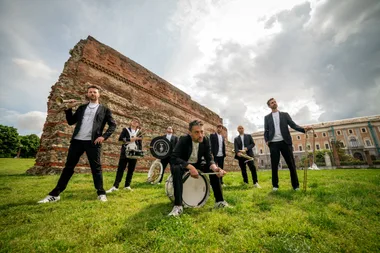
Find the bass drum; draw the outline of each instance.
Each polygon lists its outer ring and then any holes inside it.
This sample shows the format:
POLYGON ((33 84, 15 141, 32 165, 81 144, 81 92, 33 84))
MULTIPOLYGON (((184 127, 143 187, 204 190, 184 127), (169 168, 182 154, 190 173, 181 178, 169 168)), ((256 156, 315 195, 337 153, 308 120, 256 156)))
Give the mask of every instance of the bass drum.
POLYGON ((162 159, 161 160, 166 158, 171 155, 172 149, 172 148, 169 141, 165 137, 159 136, 160 137, 156 137, 151 141, 150 146, 151 155, 158 159, 162 159))
MULTIPOLYGON (((210 195, 210 184, 208 179, 205 175, 201 175, 200 174, 198 178, 194 178, 190 176, 190 172, 183 175, 183 188, 182 199, 184 207, 197 208, 201 207, 205 205, 210 195)), ((174 192, 172 175, 170 175, 167 180, 165 186, 166 194, 173 203, 174 201, 174 192)))

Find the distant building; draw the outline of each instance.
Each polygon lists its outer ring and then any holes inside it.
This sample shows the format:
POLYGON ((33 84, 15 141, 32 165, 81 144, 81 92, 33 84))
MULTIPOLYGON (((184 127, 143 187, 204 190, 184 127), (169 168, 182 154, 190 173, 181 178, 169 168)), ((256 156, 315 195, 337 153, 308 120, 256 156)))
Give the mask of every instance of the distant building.
MULTIPOLYGON (((374 116, 362 117, 326 122, 320 123, 312 125, 315 131, 315 147, 312 146, 312 138, 307 138, 307 144, 305 148, 305 134, 290 129, 291 136, 292 136, 293 148, 296 164, 300 161, 301 157, 305 154, 305 150, 312 151, 314 147, 316 150, 331 149, 331 140, 343 142, 346 153, 362 161, 368 160, 365 154, 367 150, 373 161, 374 160, 380 160, 380 115, 374 116)), ((254 149, 255 157, 257 160, 259 168, 270 168, 270 152, 268 147, 265 143, 264 136, 264 132, 260 131, 252 134, 254 140, 256 145, 254 149)), ((285 161, 281 157, 281 164, 286 165, 285 161)))

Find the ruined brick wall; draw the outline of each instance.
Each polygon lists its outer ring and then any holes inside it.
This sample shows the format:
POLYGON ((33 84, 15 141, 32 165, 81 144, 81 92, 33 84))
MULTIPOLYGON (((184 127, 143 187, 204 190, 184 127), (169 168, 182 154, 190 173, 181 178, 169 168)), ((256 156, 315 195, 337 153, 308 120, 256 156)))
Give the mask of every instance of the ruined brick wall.
MULTIPOLYGON (((71 56, 65 64, 63 71, 58 80, 52 87, 47 104, 48 112, 35 165, 26 172, 33 174, 45 174, 60 173, 65 163, 70 140, 74 127, 67 124, 64 112, 59 109, 55 102, 57 96, 64 95, 66 99, 83 99, 86 92, 85 82, 91 82, 101 87, 100 102, 110 108, 117 123, 117 128, 113 135, 102 146, 102 160, 103 170, 113 170, 117 168, 120 150, 120 145, 117 141, 123 127, 128 126, 131 118, 137 116, 142 120, 142 128, 145 134, 143 142, 144 150, 149 150, 150 140, 159 135, 163 135, 168 124, 173 126, 176 135, 186 134, 188 122, 195 119, 201 119, 205 124, 205 130, 207 134, 213 132, 217 124, 222 124, 222 119, 215 113, 193 101, 190 96, 135 62, 89 36, 86 40, 81 40, 70 52, 71 56)), ((137 170, 147 170, 154 159, 148 151, 146 156, 138 161, 137 170)), ((87 156, 83 155, 76 168, 77 172, 90 172, 87 156)))

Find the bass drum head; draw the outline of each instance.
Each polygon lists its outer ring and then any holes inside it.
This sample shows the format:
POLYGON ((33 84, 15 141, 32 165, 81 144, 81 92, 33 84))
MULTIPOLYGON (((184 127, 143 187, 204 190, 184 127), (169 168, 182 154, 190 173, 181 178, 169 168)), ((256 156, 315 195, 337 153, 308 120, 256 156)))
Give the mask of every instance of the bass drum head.
POLYGON ((183 200, 183 203, 185 207, 201 207, 205 205, 209 197, 210 193, 210 185, 206 176, 200 174, 198 178, 194 178, 188 175, 184 175, 188 177, 186 178, 183 184, 183 192, 182 196, 183 200))
POLYGON ((174 202, 175 198, 174 197, 174 193, 173 182, 172 175, 170 174, 166 181, 165 186, 165 190, 166 194, 171 201, 174 202))
POLYGON ((156 137, 151 141, 150 146, 151 155, 158 159, 162 159, 169 157, 172 151, 172 148, 169 141, 165 137, 159 136, 160 137, 156 137))

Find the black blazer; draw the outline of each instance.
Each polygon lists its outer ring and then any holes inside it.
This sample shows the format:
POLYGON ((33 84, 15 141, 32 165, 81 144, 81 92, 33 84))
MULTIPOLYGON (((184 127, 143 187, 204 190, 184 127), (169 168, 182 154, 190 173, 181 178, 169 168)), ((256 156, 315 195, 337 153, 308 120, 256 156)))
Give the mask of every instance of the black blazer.
MULTIPOLYGON (((251 135, 247 134, 244 134, 244 147, 248 149, 247 150, 246 154, 252 157, 253 157, 253 150, 252 150, 255 145, 255 144, 251 135)), ((234 140, 235 159, 241 158, 236 154, 240 151, 238 150, 242 150, 242 143, 240 135, 234 138, 234 140)))
MULTIPOLYGON (((188 162, 192 152, 192 140, 190 134, 185 136, 181 136, 171 155, 171 164, 174 166, 179 166, 185 169, 189 163, 188 162)), ((209 139, 206 137, 204 137, 203 142, 199 143, 198 158, 196 165, 197 168, 199 168, 202 161, 202 156, 206 164, 206 169, 208 169, 212 163, 213 164, 210 146, 209 139)))
MULTIPOLYGON (((178 141, 178 137, 173 135, 172 136, 170 140, 170 144, 172 148, 172 152, 173 150, 176 145, 178 141)), ((164 138, 166 138, 166 135, 161 136, 164 138)))
MULTIPOLYGON (((280 122, 280 126, 281 134, 286 144, 291 145, 292 145, 292 139, 289 130, 288 126, 289 126, 295 130, 301 132, 305 133, 305 129, 304 128, 299 126, 293 121, 288 113, 284 112, 279 112, 280 122)), ((267 115, 266 114, 264 121, 264 138, 266 142, 270 142, 273 138, 275 133, 275 129, 274 124, 272 113, 271 113, 267 115)))
MULTIPOLYGON (((210 134, 210 138, 211 150, 214 157, 216 157, 219 150, 219 142, 217 133, 213 133, 215 134, 210 134)), ((223 136, 222 137, 222 151, 223 157, 226 157, 225 146, 225 140, 223 136)))
MULTIPOLYGON (((128 130, 127 132, 127 128, 123 128, 123 129, 119 137, 119 141, 124 141, 129 142, 130 140, 130 136, 128 130)), ((125 152, 127 144, 122 144, 121 148, 121 152, 120 157, 122 158, 126 158, 126 156, 125 152)), ((137 146, 138 150, 142 150, 142 140, 137 140, 135 142, 137 146)), ((131 131, 131 128, 128 129, 131 131)), ((139 132, 140 133, 141 129, 139 132)))
MULTIPOLYGON (((105 140, 109 138, 116 128, 116 124, 111 112, 108 108, 103 105, 99 104, 98 108, 96 112, 93 124, 91 140, 94 144, 95 139, 102 136, 105 140), (106 123, 108 124, 108 129, 103 133, 104 128, 106 123)), ((72 113, 72 109, 65 110, 66 118, 69 125, 72 125, 76 124, 71 140, 72 141, 79 131, 81 126, 85 110, 88 104, 88 103, 78 107, 74 114, 72 113)))

